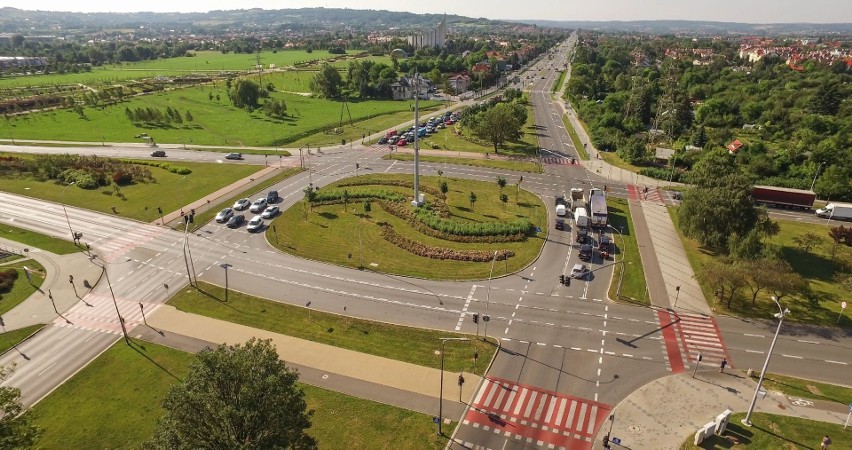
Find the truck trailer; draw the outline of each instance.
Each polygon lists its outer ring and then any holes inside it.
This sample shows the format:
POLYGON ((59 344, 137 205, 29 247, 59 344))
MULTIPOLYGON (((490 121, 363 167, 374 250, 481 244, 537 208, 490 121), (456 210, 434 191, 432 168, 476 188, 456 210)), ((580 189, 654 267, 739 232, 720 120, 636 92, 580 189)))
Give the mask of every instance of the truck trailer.
POLYGON ((808 190, 768 186, 754 186, 752 190, 752 195, 756 203, 774 207, 811 210, 817 195, 812 191, 808 190))
POLYGON ((823 218, 829 218, 837 220, 852 221, 852 204, 848 203, 844 203, 830 202, 823 208, 816 210, 816 216, 823 218))

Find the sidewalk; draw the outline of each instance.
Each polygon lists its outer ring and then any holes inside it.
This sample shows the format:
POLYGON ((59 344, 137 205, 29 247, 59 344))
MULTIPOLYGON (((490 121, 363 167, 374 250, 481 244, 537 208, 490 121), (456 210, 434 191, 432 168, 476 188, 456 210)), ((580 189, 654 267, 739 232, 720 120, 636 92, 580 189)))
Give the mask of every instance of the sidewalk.
MULTIPOLYGON (((736 412, 747 412, 757 383, 736 371, 720 373, 714 368, 699 371, 694 379, 690 373, 672 375, 652 381, 632 393, 611 411, 615 418, 610 436, 620 438, 624 448, 641 449, 678 449, 685 439, 692 437, 698 429, 712 420, 726 409, 736 412)), ((796 417, 839 424, 844 424, 849 406, 832 402, 813 400, 805 402, 794 400, 778 392, 768 392, 764 397, 759 395, 754 411, 796 417)), ((599 430, 594 442, 600 443, 608 430, 608 423, 599 430)))
MULTIPOLYGON (((253 337, 272 340, 281 358, 290 366, 298 368, 304 374, 303 381, 333 390, 437 416, 440 387, 440 370, 434 369, 309 341, 198 315, 181 312, 169 305, 163 305, 146 318, 149 327, 139 326, 130 335, 188 351, 197 351, 206 346, 243 343, 253 337)), ((444 371, 444 417, 454 420, 461 417, 466 405, 459 402, 458 373, 444 371)), ((471 398, 481 382, 481 377, 466 373, 461 397, 465 402, 471 398)))
MULTIPOLYGON (((41 287, 28 298, 2 316, 4 325, 3 332, 10 331, 33 325, 50 323, 58 316, 48 295, 52 295, 58 311, 62 313, 78 302, 96 285, 103 271, 90 262, 88 257, 82 251, 66 255, 58 255, 38 249, 32 248, 17 242, 0 238, 0 245, 15 251, 41 264, 46 269, 45 279, 41 287), (69 281, 69 274, 74 277, 73 286, 69 281), (23 252, 26 247, 29 252, 23 252)), ((17 281, 26 283, 26 279, 17 281)), ((17 260, 16 263, 27 260, 17 260)))

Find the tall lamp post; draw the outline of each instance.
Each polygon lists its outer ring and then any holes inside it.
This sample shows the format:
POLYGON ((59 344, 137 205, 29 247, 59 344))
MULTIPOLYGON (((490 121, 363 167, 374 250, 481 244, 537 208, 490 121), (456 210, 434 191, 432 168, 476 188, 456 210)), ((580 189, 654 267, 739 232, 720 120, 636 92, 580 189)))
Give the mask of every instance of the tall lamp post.
POLYGON ((228 289, 229 291, 228 282, 228 268, 233 266, 227 263, 220 264, 220 266, 221 267, 225 270, 225 302, 229 301, 228 300, 228 289))
POLYGON ((442 425, 443 417, 442 413, 443 401, 444 359, 445 351, 444 353, 444 348, 447 341, 469 341, 469 338, 439 338, 441 341, 441 361, 440 384, 439 406, 438 423, 438 435, 442 435, 442 425))
POLYGON ((62 206, 66 219, 68 226, 70 232, 72 237, 72 241, 76 241, 75 235, 72 229, 66 207, 64 203, 64 194, 68 187, 77 183, 73 181, 64 187, 60 196, 60 202, 62 206))
POLYGON ((827 163, 823 162, 821 162, 816 171, 811 185, 810 188, 811 191, 813 191, 815 184, 816 181, 820 170, 823 165, 827 163))
MULTIPOLYGON (((485 314, 487 317, 489 308, 490 298, 491 279, 492 280, 494 266, 498 252, 499 251, 495 250, 492 258, 492 262, 489 274, 488 285, 486 293, 486 312, 485 314)), ((485 338, 487 341, 487 321, 485 321, 485 338)))
POLYGON ((414 110, 414 169, 414 200, 411 204, 416 207, 421 207, 419 192, 419 99, 420 77, 419 73, 415 73, 414 77, 414 95, 415 99, 414 110))
POLYGON ((759 380, 745 418, 741 422, 747 426, 752 426, 750 419, 754 409, 758 395, 770 361, 784 317, 790 313, 789 309, 782 309, 776 297, 772 296, 771 298, 779 308, 779 313, 774 314, 779 320, 776 331, 772 341, 760 375, 759 380))

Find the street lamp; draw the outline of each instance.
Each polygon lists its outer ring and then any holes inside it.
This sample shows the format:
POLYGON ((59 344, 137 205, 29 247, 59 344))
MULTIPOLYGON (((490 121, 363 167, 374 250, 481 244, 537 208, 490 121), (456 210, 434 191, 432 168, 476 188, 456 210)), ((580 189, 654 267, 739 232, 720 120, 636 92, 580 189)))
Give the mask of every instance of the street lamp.
POLYGON ((820 170, 823 165, 827 163, 825 162, 821 162, 818 167, 815 173, 812 183, 810 187, 810 190, 813 191, 815 184, 817 178, 820 170))
POLYGON ((60 202, 62 206, 66 219, 68 226, 70 232, 72 237, 72 241, 76 242, 76 238, 71 226, 69 217, 64 202, 64 194, 68 187, 75 184, 77 182, 73 181, 64 187, 60 196, 60 202))
POLYGON ((228 268, 233 266, 227 263, 224 263, 219 265, 225 270, 225 302, 229 301, 228 300, 228 268))
POLYGON ((784 317, 790 313, 790 309, 782 309, 776 297, 772 296, 771 298, 779 308, 779 313, 774 314, 779 320, 776 331, 772 341, 765 361, 755 391, 745 418, 741 422, 748 427, 752 426, 750 419, 754 409, 756 401, 770 361, 784 317))
POLYGON ((442 435, 442 425, 443 417, 442 413, 443 399, 443 391, 444 369, 444 348, 447 341, 469 341, 469 338, 439 338, 441 341, 441 361, 440 384, 439 406, 438 425, 438 435, 442 435))
MULTIPOLYGON (((489 274, 488 285, 486 295, 486 311, 485 315, 488 316, 488 311, 490 300, 490 291, 494 265, 495 263, 498 252, 499 251, 495 250, 492 259, 492 263, 491 268, 489 274)), ((487 341, 487 321, 485 321, 485 338, 487 341)))

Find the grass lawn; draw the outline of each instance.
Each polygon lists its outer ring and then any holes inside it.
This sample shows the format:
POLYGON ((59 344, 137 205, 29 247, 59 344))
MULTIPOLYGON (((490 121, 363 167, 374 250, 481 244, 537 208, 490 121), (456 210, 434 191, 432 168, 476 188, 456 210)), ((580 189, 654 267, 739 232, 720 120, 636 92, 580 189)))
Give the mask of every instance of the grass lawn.
POLYGON ((161 207, 164 212, 177 210, 195 200, 216 191, 220 188, 260 170, 259 166, 240 164, 196 163, 180 161, 176 165, 190 168, 192 173, 185 175, 179 175, 158 167, 148 166, 156 182, 152 183, 138 183, 120 188, 120 198, 111 186, 89 190, 81 189, 75 186, 68 187, 53 180, 37 181, 30 178, 2 178, 3 190, 8 192, 102 212, 112 214, 111 206, 116 206, 117 214, 123 217, 149 222, 159 218, 157 207, 161 207))
MULTIPOLYGON (((35 446, 40 448, 136 448, 154 432, 156 422, 165 412, 160 405, 169 388, 187 374, 194 355, 151 343, 136 341, 132 348, 120 341, 34 407, 31 412, 35 424, 45 431, 35 446)), ((442 448, 447 442, 436 439, 431 418, 425 415, 301 384, 309 407, 314 409, 313 427, 307 431, 318 439, 320 448, 442 448)))
MULTIPOLYGON (((769 390, 779 391, 789 396, 793 396, 803 398, 836 402, 844 405, 848 405, 852 404, 852 388, 831 384, 796 378, 771 373, 766 375, 763 382, 762 388, 769 390)), ((758 379, 759 373, 755 371, 754 380, 758 379)))
MULTIPOLYGON (((422 162, 464 165, 525 172, 534 173, 541 173, 542 171, 540 167, 537 163, 528 161, 508 159, 508 160, 492 158, 487 159, 477 158, 468 158, 448 156, 444 157, 438 156, 427 156, 422 155, 418 158, 422 162)), ((393 153, 392 155, 383 157, 389 159, 404 161, 414 161, 414 155, 405 153, 393 153)))
MULTIPOLYGON (((282 119, 272 119, 259 110, 250 113, 232 106, 223 83, 218 83, 215 87, 210 85, 197 86, 131 98, 121 104, 100 108, 85 108, 83 117, 70 110, 58 110, 26 115, 10 120, 7 126, 0 127, 0 138, 43 139, 66 141, 113 142, 141 142, 135 136, 146 132, 158 143, 194 144, 216 146, 279 146, 306 138, 341 125, 342 102, 274 91, 269 95, 286 103, 288 116, 282 119), (126 117, 125 109, 150 108, 165 111, 169 106, 183 113, 191 112, 193 120, 182 124, 145 124, 132 122, 126 117)), ((344 117, 347 121, 350 114, 355 122, 387 114, 410 112, 409 101, 373 100, 352 100, 347 103, 349 111, 344 117)), ((440 102, 423 102, 424 108, 437 106, 440 102)), ((333 142, 340 143, 338 136, 333 142)))
MULTIPOLYGON (((226 304, 223 300, 225 291, 221 287, 201 282, 202 292, 192 289, 184 289, 168 302, 182 311, 236 323, 302 339, 428 367, 440 368, 440 358, 437 352, 440 346, 439 337, 460 337, 465 335, 395 325, 351 318, 307 309, 255 297, 231 290, 226 304)), ((445 358, 446 370, 473 373, 472 346, 476 346, 480 354, 476 372, 481 375, 496 348, 492 345, 467 335, 471 340, 470 345, 447 346, 445 358)))
POLYGON ((611 152, 601 151, 600 153, 603 160, 609 164, 619 168, 624 169, 631 172, 638 173, 642 168, 627 163, 617 156, 616 152, 611 152))
MULTIPOLYGON (((465 128, 458 124, 454 124, 431 136, 427 136, 421 144, 421 148, 431 148, 432 143, 437 144, 440 148, 455 152, 494 153, 494 148, 491 144, 484 145, 478 144, 480 140, 473 135, 471 130, 465 128), (469 137, 466 140, 463 136, 469 137)), ((507 142, 500 146, 497 153, 504 156, 525 157, 535 157, 539 148, 537 131, 535 127, 534 116, 531 105, 527 104, 527 120, 522 128, 522 135, 519 140, 507 142)))
POLYGON ((558 92, 561 86, 564 81, 566 75, 566 71, 562 70, 560 71, 559 72, 559 76, 552 86, 551 88, 551 92, 554 93, 558 92))
MULTIPOLYGON (((482 222, 507 221, 526 217, 535 226, 541 227, 542 231, 523 242, 492 243, 468 243, 452 242, 425 235, 414 230, 408 223, 384 211, 378 202, 373 202, 372 212, 362 219, 362 203, 350 203, 345 211, 342 204, 315 206, 305 221, 304 203, 300 202, 287 210, 273 222, 277 227, 277 234, 270 227, 267 231, 267 240, 281 250, 298 256, 356 268, 362 264, 367 269, 387 273, 431 279, 483 279, 488 277, 492 263, 434 259, 417 256, 390 243, 381 236, 380 223, 389 223, 397 233, 428 246, 461 250, 512 250, 516 255, 505 261, 494 265, 494 276, 500 276, 523 269, 537 257, 547 232, 546 209, 537 197, 526 191, 521 191, 516 202, 514 186, 509 185, 504 189, 510 200, 504 210, 499 198, 500 192, 496 183, 444 177, 449 189, 446 202, 453 220, 461 222, 482 222), (475 192, 478 198, 472 211, 469 199, 470 192, 475 192), (359 233, 361 242, 355 238, 359 233)), ((439 177, 420 176, 420 184, 438 189, 439 177)), ((374 175, 373 179, 413 180, 410 175, 374 175)), ((410 196, 411 190, 403 187, 377 186, 381 189, 410 196)), ((377 185, 346 187, 351 194, 377 185)), ((322 189, 335 189, 339 182, 322 189)), ((427 193, 426 202, 432 201, 427 193)))
POLYGON ((2 333, 0 333, 0 354, 5 352, 44 326, 44 323, 2 333))
POLYGON ((608 197, 607 200, 609 224, 622 233, 614 233, 617 245, 620 251, 617 259, 624 263, 623 280, 620 281, 622 269, 615 266, 613 282, 610 287, 609 294, 610 299, 628 299, 632 303, 650 305, 650 300, 645 294, 647 286, 636 237, 633 231, 633 223, 630 215, 628 201, 620 198, 608 197), (617 295, 619 281, 622 282, 620 296, 617 295))
POLYGON ((729 423, 724 436, 714 436, 704 442, 699 446, 692 445, 694 434, 690 435, 681 446, 681 450, 746 448, 759 449, 818 449, 823 436, 830 435, 834 443, 830 449, 848 449, 849 436, 852 430, 843 430, 843 424, 834 424, 799 418, 761 413, 754 413, 751 418, 753 427, 746 427, 740 422, 745 416, 744 412, 730 415, 729 423))
MULTIPOLYGON (((32 259, 25 259, 8 265, 0 266, 0 270, 4 271, 12 268, 18 272, 18 276, 9 292, 0 293, 0 316, 11 310, 37 291, 37 288, 41 286, 46 275, 46 270, 41 264, 32 259), (32 284, 28 281, 24 271, 24 267, 28 268, 30 272, 32 280, 32 284)), ((45 302, 48 297, 45 296, 45 302)))
MULTIPOLYGON (((302 168, 289 168, 283 170, 268 180, 260 187, 251 187, 232 196, 196 214, 194 226, 190 229, 196 230, 214 218, 219 211, 225 208, 230 207, 238 200, 242 198, 249 198, 261 194, 265 196, 266 191, 272 186, 302 171, 302 168)), ((183 231, 185 225, 179 222, 175 225, 174 229, 183 231)))
POLYGON ((580 158, 584 160, 590 160, 589 156, 579 137, 574 128, 567 115, 562 115, 562 120, 565 127, 580 158))
MULTIPOLYGON (((60 255, 68 254, 80 251, 80 248, 73 244, 72 242, 19 228, 3 222, 0 226, 0 237, 53 253, 60 255)), ((3 180, 4 187, 3 190, 7 190, 7 182, 11 180, 3 180)), ((32 196, 33 192, 25 194, 32 196)))
MULTIPOLYGON (((778 220, 781 230, 779 234, 769 239, 768 243, 778 246, 784 259, 790 263, 793 269, 808 281, 814 297, 819 300, 815 304, 806 299, 791 295, 785 296, 782 300, 782 305, 793 313, 785 318, 792 321, 829 326, 836 326, 841 301, 847 298, 847 294, 833 280, 834 275, 841 270, 841 265, 831 261, 827 234, 828 228, 824 226, 783 220, 778 220), (820 246, 807 253, 795 245, 792 239, 796 236, 803 235, 807 232, 814 232, 821 236, 825 245, 820 246)), ((762 292, 758 295, 756 305, 751 306, 751 294, 748 288, 743 288, 735 297, 729 309, 726 301, 717 303, 716 308, 736 316, 768 318, 777 312, 777 306, 771 301, 769 293, 762 292)), ((683 236, 678 226, 677 208, 669 208, 669 213, 679 233, 690 263, 696 273, 718 256, 711 251, 700 247, 696 241, 683 236)), ((852 248, 840 245, 837 260, 849 260, 852 256, 852 248)), ((705 298, 714 300, 714 287, 700 282, 705 298)), ((847 313, 838 325, 847 328, 852 327, 852 321, 847 313)))

